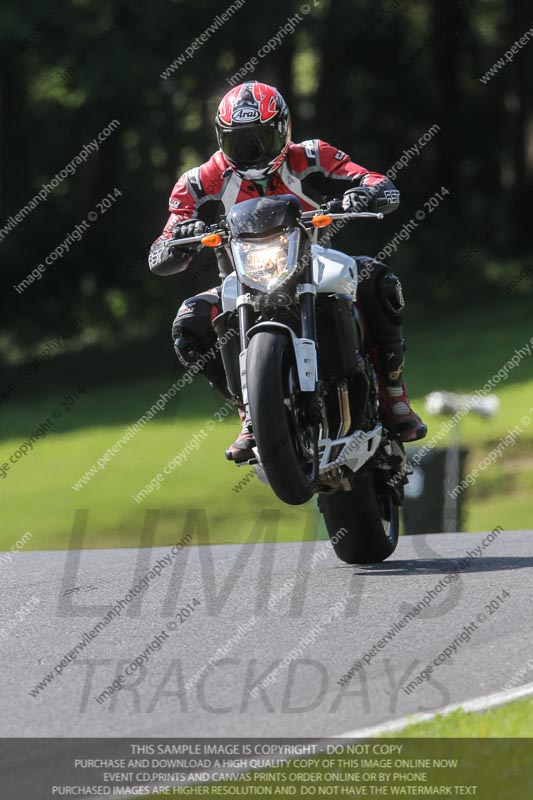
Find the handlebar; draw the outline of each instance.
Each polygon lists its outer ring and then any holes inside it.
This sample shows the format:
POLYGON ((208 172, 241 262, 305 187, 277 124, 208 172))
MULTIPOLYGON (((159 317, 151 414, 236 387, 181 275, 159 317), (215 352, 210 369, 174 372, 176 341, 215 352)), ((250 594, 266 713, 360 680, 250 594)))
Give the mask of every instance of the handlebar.
MULTIPOLYGON (((331 221, 336 220, 372 219, 381 220, 385 217, 382 212, 342 212, 333 209, 339 209, 340 201, 336 199, 325 204, 319 209, 303 212, 300 219, 308 230, 321 226, 313 226, 313 219, 319 217, 330 218, 324 225, 329 225, 331 221)), ((169 239, 164 242, 165 247, 181 246, 189 244, 196 244, 201 243, 207 236, 218 235, 221 239, 221 243, 228 240, 228 229, 226 225, 209 228, 204 233, 197 236, 175 239, 169 239)))

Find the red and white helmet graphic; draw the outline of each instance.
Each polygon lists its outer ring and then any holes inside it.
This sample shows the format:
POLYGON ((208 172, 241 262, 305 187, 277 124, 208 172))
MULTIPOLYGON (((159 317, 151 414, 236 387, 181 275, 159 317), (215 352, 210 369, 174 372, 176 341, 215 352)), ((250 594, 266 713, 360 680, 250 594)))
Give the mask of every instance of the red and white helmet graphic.
POLYGON ((281 94, 274 87, 254 81, 244 83, 233 88, 221 100, 216 117, 216 127, 219 146, 232 168, 245 179, 260 180, 279 169, 285 158, 290 143, 291 125, 289 110, 281 94))

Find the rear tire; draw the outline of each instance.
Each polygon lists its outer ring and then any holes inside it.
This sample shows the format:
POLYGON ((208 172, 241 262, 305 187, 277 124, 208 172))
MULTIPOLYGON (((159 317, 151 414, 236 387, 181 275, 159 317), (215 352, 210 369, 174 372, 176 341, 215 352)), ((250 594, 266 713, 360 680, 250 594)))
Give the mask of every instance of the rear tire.
POLYGON ((397 546, 399 531, 399 510, 390 495, 377 496, 372 474, 369 468, 363 467, 354 477, 354 486, 350 492, 339 491, 333 494, 320 496, 318 502, 319 509, 323 515, 334 550, 339 559, 349 564, 366 564, 382 562, 392 554, 397 546))
POLYGON ((254 434, 264 471, 271 488, 280 500, 291 505, 300 505, 309 500, 314 492, 310 479, 311 466, 297 450, 295 443, 295 424, 285 402, 289 397, 289 377, 292 366, 295 370, 294 356, 291 342, 285 334, 272 331, 260 331, 253 336, 248 347, 247 362, 247 387, 250 415, 254 434))

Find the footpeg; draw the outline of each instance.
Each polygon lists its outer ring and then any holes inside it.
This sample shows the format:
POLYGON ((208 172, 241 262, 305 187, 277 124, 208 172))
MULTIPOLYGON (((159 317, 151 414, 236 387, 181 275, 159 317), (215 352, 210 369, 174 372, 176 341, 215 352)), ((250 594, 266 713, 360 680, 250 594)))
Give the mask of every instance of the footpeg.
POLYGON ((253 458, 248 460, 236 461, 234 462, 237 467, 249 466, 253 466, 258 464, 259 463, 257 458, 253 458))

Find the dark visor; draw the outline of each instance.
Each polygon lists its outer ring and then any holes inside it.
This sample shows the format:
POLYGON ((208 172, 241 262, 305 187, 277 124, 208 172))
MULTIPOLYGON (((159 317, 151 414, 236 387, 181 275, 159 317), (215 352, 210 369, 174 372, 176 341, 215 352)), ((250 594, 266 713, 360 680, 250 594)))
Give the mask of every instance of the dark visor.
POLYGON ((245 127, 238 129, 225 130, 221 131, 220 145, 222 151, 232 163, 241 168, 265 167, 280 154, 286 143, 286 136, 278 131, 274 125, 258 125, 245 127))

